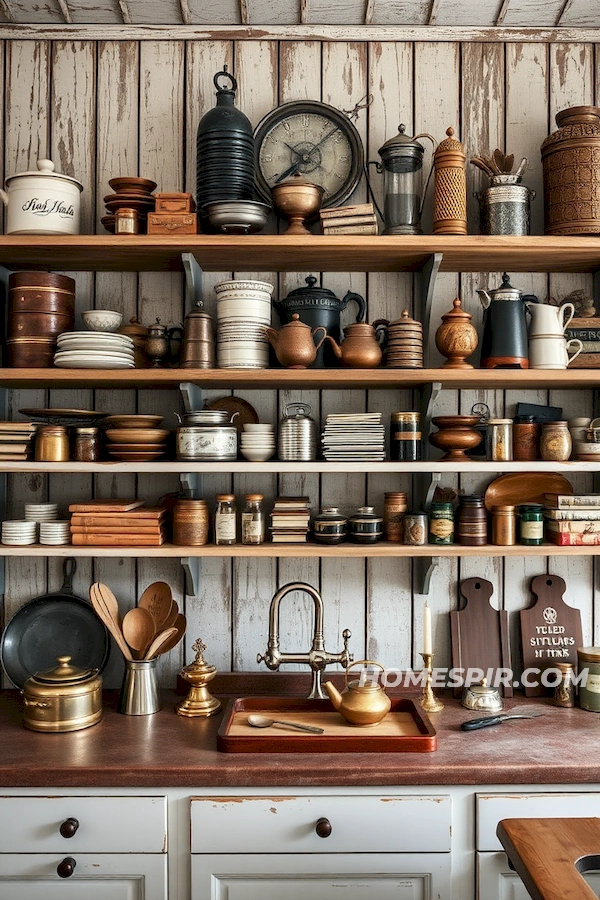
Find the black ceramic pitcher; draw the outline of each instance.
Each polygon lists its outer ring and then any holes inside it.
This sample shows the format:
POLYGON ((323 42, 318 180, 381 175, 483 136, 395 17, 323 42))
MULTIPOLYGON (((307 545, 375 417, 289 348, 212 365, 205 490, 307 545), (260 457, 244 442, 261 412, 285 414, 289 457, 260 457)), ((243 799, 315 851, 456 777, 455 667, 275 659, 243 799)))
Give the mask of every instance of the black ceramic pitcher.
MULTIPOLYGON (((292 321, 293 314, 298 313, 300 321, 312 328, 324 327, 329 335, 339 344, 340 338, 340 314, 353 299, 359 308, 355 322, 364 322, 366 310, 365 300, 358 293, 348 291, 341 301, 331 290, 316 286, 317 280, 313 275, 305 278, 307 286, 292 290, 283 301, 272 301, 277 311, 282 325, 292 321)), ((309 368, 338 367, 339 363, 329 342, 324 342, 318 350, 316 360, 309 368)))

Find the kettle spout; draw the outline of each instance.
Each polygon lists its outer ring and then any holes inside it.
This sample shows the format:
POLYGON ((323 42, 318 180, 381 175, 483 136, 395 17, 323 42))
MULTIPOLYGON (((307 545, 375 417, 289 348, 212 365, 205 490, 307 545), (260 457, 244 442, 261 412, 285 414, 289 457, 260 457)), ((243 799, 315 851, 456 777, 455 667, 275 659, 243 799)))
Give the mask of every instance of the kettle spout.
POLYGON ((338 710, 342 704, 342 700, 341 695, 332 682, 328 681, 323 684, 323 685, 335 709, 338 710))
POLYGON ((340 347, 332 336, 327 334, 326 338, 331 344, 335 355, 338 359, 342 359, 342 352, 340 347))
POLYGON ((477 289, 478 294, 481 302, 484 309, 486 309, 490 306, 491 302, 491 298, 487 291, 481 289, 477 289))

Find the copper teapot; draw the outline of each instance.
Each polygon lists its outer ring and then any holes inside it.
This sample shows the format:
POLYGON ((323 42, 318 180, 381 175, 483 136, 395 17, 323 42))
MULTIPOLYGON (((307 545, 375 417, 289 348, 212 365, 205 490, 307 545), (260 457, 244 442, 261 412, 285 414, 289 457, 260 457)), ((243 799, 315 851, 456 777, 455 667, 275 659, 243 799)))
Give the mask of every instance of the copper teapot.
POLYGON ((327 336, 326 327, 320 326, 312 329, 307 325, 300 321, 298 313, 293 313, 292 321, 284 325, 278 330, 269 327, 265 328, 267 337, 274 349, 278 360, 282 366, 290 368, 305 368, 315 362, 317 351, 327 336), (323 333, 319 342, 315 344, 314 338, 318 331, 323 333))
POLYGON ((382 357, 382 350, 377 337, 377 333, 373 325, 365 323, 349 324, 344 330, 344 338, 340 345, 328 334, 327 339, 331 344, 336 357, 341 360, 343 366, 355 368, 374 368, 380 365, 382 357))
POLYGON ((376 681, 360 678, 348 682, 348 672, 354 666, 362 664, 365 668, 376 666, 384 672, 384 667, 377 662, 369 660, 360 660, 347 667, 345 674, 345 689, 341 694, 330 681, 325 682, 323 686, 327 692, 333 705, 350 724, 360 726, 375 726, 387 715, 391 707, 391 701, 381 686, 376 681))

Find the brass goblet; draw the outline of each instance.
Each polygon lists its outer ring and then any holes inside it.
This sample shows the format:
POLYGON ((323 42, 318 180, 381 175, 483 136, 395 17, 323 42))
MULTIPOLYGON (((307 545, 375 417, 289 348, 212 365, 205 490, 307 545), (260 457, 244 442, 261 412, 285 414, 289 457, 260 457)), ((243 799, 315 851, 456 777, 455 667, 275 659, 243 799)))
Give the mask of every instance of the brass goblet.
POLYGON ((272 189, 272 200, 276 211, 289 221, 289 226, 285 234, 310 234, 304 223, 316 217, 320 210, 324 191, 323 187, 308 181, 297 171, 294 175, 275 185, 272 189))

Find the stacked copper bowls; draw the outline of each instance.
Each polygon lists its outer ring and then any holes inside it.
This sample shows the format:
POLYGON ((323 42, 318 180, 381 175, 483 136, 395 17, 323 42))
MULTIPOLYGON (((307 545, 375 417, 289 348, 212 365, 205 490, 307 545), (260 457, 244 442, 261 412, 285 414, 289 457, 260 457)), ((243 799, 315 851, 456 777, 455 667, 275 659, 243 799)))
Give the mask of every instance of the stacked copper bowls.
POLYGON ((75 301, 75 281, 70 277, 54 273, 34 272, 12 272, 9 277, 9 298, 7 352, 9 366, 38 368, 51 366, 56 348, 57 335, 73 329, 75 301))
POLYGON ((104 196, 104 201, 107 213, 101 220, 102 224, 108 232, 115 233, 117 212, 121 209, 133 210, 136 214, 138 223, 138 230, 141 234, 146 232, 147 214, 155 210, 155 199, 152 193, 157 186, 156 182, 140 177, 123 177, 114 178, 109 180, 109 184, 115 193, 104 196))

